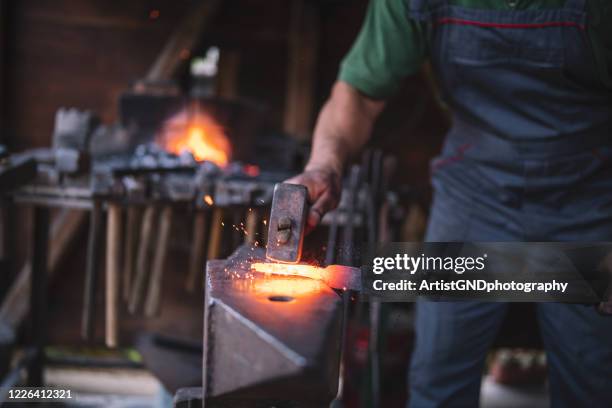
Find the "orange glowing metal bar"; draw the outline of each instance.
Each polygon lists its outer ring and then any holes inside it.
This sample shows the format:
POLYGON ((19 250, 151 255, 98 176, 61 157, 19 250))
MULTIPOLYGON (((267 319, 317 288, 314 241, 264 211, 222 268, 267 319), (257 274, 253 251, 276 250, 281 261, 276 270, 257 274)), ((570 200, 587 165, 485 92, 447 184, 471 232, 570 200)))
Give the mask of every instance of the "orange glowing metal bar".
POLYGON ((265 295, 303 296, 319 292, 327 287, 324 283, 317 280, 310 280, 302 279, 298 280, 285 278, 286 279, 273 279, 255 280, 254 284, 254 289, 259 293, 265 295))
POLYGON ((304 264, 291 264, 269 263, 253 263, 251 267, 254 271, 269 274, 292 276, 297 276, 320 280, 326 280, 326 269, 315 266, 304 264))
POLYGON ((361 277, 359 268, 354 268, 338 265, 330 265, 325 268, 304 264, 295 264, 265 263, 260 262, 251 264, 251 269, 254 271, 267 274, 304 277, 322 281, 333 288, 345 290, 347 289, 360 290, 361 283, 361 277))

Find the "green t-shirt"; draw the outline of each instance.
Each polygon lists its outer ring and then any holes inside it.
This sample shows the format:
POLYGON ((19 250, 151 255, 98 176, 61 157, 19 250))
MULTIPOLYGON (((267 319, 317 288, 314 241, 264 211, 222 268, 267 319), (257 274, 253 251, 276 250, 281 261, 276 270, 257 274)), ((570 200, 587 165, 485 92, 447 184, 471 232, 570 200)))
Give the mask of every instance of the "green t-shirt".
MULTIPOLYGON (((427 56, 427 44, 424 24, 407 18, 407 0, 370 0, 368 11, 362 28, 352 48, 341 63, 339 79, 350 84, 365 94, 375 98, 385 98, 391 96, 398 87, 403 78, 418 71, 427 56)), ((612 89, 612 25, 609 20, 612 15, 612 0, 588 0, 589 25, 588 30, 602 82, 607 88, 612 89)), ((567 0, 453 0, 453 4, 465 7, 484 9, 533 9, 562 7, 567 0)))

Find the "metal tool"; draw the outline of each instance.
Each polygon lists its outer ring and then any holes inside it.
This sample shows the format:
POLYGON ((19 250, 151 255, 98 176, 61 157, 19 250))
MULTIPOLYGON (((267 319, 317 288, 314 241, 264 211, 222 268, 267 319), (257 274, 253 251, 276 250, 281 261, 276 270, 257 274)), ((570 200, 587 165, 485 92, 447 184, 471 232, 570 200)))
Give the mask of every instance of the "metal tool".
POLYGON ((298 263, 301 259, 307 213, 307 190, 305 186, 285 183, 280 183, 275 185, 270 215, 268 235, 268 241, 266 253, 266 258, 277 262, 288 263, 298 263))

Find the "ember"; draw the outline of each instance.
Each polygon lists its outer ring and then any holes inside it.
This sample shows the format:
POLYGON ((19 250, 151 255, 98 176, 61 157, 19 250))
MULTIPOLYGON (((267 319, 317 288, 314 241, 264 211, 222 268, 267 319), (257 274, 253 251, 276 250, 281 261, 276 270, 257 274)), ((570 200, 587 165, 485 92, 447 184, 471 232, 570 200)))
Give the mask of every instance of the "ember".
POLYGON ((179 155, 185 151, 189 151, 197 161, 209 161, 214 163, 221 167, 225 167, 229 162, 231 154, 231 146, 227 137, 224 132, 223 128, 218 124, 210 116, 203 113, 194 108, 189 112, 180 112, 168 120, 165 124, 157 139, 157 143, 169 152, 179 155))

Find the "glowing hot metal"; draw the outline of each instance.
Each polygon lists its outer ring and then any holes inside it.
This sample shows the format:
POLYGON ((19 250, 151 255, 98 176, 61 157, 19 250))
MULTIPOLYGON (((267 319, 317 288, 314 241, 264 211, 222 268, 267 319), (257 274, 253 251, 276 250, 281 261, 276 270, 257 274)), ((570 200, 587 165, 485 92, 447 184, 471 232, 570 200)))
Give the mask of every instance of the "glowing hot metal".
POLYGON ((361 290, 361 272, 359 268, 350 267, 339 265, 330 265, 324 268, 312 265, 304 264, 294 264, 266 263, 260 262, 251 264, 251 269, 254 271, 267 274, 304 277, 322 281, 332 288, 346 290, 361 290))

